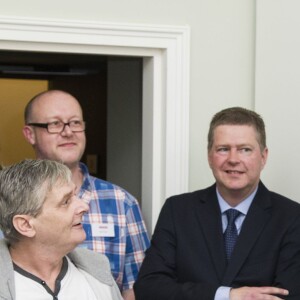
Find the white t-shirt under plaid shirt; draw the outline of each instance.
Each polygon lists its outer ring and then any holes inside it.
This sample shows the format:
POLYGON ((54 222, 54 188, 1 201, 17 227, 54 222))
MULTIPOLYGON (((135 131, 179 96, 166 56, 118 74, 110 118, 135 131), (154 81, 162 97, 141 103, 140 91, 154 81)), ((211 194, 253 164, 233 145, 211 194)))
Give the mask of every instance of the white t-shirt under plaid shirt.
POLYGON ((84 178, 83 183, 79 192, 79 197, 89 204, 89 212, 83 216, 83 226, 87 235, 85 240, 81 246, 106 255, 109 259, 112 273, 121 291, 132 288, 137 276, 147 248, 150 244, 144 221, 137 200, 125 190, 109 182, 94 177, 90 175, 86 166, 82 162, 80 165, 84 178), (103 230, 99 230, 100 226, 103 230))

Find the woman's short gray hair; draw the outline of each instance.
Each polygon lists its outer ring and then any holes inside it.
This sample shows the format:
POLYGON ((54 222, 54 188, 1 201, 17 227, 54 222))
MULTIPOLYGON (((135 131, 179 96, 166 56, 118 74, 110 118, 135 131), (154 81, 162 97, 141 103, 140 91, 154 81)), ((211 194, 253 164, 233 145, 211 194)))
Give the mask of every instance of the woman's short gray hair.
POLYGON ((71 182, 71 172, 68 167, 59 162, 43 159, 27 159, 20 162, 4 168, 0 172, 0 227, 5 237, 11 242, 15 242, 19 240, 20 236, 19 232, 13 227, 13 216, 23 214, 35 217, 40 213, 48 192, 53 188, 54 184, 58 183, 62 184, 71 182))

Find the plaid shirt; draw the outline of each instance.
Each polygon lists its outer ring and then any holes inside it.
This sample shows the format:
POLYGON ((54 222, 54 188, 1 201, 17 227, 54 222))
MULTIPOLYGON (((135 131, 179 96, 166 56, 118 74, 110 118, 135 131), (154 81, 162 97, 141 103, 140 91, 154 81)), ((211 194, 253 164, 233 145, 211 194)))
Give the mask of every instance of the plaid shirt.
POLYGON ((112 274, 116 281, 121 291, 132 288, 138 274, 139 269, 144 258, 144 254, 150 243, 140 209, 137 200, 125 190, 113 184, 90 175, 86 166, 80 162, 80 167, 84 176, 83 183, 79 192, 79 197, 89 204, 89 212, 83 216, 83 226, 86 232, 86 239, 81 246, 104 254, 107 256, 110 262, 112 274), (104 233, 101 237, 99 233, 93 235, 94 226, 111 224, 115 234, 104 233))

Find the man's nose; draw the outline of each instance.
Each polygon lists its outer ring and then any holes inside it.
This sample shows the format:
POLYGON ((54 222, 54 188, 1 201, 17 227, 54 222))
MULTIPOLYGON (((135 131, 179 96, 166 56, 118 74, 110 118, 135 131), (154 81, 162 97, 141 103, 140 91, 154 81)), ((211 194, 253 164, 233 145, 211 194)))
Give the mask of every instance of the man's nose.
POLYGON ((70 127, 69 123, 64 123, 64 127, 61 133, 63 135, 72 135, 73 133, 73 132, 70 127))
POLYGON ((228 158, 230 162, 238 162, 239 160, 239 154, 237 150, 235 149, 231 149, 229 152, 229 156, 228 158))

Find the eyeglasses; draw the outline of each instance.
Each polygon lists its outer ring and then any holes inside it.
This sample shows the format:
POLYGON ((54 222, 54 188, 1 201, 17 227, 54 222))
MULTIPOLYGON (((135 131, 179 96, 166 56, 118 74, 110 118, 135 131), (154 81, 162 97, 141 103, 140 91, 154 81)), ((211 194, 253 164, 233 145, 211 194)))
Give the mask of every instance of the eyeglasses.
POLYGON ((73 120, 66 123, 65 123, 61 121, 56 121, 48 123, 28 123, 27 125, 36 127, 45 128, 47 129, 48 133, 60 133, 64 131, 66 125, 67 126, 68 125, 72 132, 81 132, 85 130, 85 122, 80 120, 73 120))

